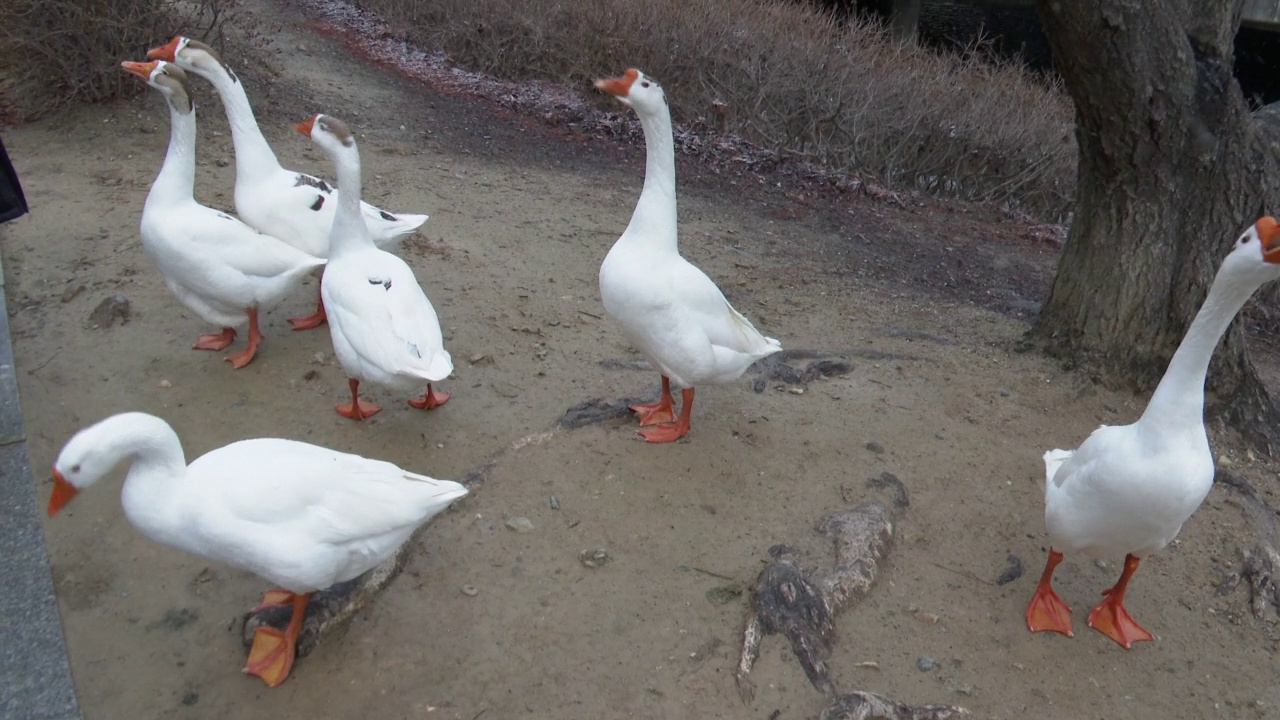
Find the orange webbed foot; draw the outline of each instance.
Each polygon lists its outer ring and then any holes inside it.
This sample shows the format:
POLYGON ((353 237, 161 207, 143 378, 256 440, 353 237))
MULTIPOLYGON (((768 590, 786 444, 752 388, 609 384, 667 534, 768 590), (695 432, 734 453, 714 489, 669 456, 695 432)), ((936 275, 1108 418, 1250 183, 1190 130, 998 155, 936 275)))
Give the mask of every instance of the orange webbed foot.
POLYGON ((234 340, 237 334, 235 328, 225 328, 219 333, 211 333, 201 334, 198 338, 197 342, 193 345, 193 349, 220 351, 228 347, 234 340))
POLYGON ((1148 631, 1134 621, 1122 602, 1112 596, 1112 588, 1102 592, 1108 598, 1092 610, 1088 618, 1088 625, 1097 630, 1125 648, 1129 650, 1134 642, 1154 640, 1154 636, 1148 631))
POLYGON ((253 643, 243 672, 259 677, 270 687, 276 687, 285 680, 295 659, 295 648, 292 639, 287 636, 285 632, 268 627, 260 627, 255 630, 253 643))
POLYGON ((1031 600, 1026 611, 1026 621, 1028 629, 1032 632, 1052 631, 1061 633, 1069 637, 1074 637, 1072 626, 1070 607, 1050 588, 1038 588, 1031 600))
POLYGON ((687 425, 682 425, 677 422, 669 422, 642 428, 637 432, 649 443, 663 443, 675 441, 686 435, 689 429, 687 425))
POLYGON ((294 331, 298 331, 312 329, 326 323, 327 319, 327 314, 321 305, 314 313, 304 316, 286 318, 294 331))
POLYGON ((669 399, 652 403, 642 404, 640 403, 629 405, 629 410, 639 415, 639 423, 641 427, 646 427, 666 423, 673 423, 675 418, 672 404, 669 399))
POLYGON ((243 350, 228 356, 224 359, 231 363, 234 369, 240 369, 244 367, 252 361, 256 355, 257 343, 252 343, 243 350))
POLYGON ((451 393, 444 391, 434 391, 430 383, 428 383, 427 391, 422 396, 408 400, 407 404, 415 408, 425 410, 430 410, 445 404, 451 398, 451 393))
POLYGON ((340 415, 349 419, 360 421, 376 414, 382 410, 381 406, 362 400, 358 400, 353 403, 345 403, 335 406, 335 411, 340 415))

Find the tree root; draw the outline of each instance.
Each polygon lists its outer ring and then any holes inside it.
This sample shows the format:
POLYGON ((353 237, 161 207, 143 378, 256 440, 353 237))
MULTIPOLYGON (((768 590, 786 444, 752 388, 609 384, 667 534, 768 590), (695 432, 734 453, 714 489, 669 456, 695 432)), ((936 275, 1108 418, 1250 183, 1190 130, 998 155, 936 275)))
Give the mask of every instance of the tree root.
POLYGON ((954 718, 969 717, 970 713, 966 709, 952 706, 938 705, 912 706, 897 703, 885 697, 865 692, 853 692, 836 697, 830 705, 821 713, 819 720, 950 720, 954 718))
POLYGON ((1280 591, 1275 578, 1275 569, 1280 566, 1280 554, 1277 550, 1277 538, 1280 532, 1275 519, 1276 511, 1261 498, 1251 484, 1241 476, 1220 469, 1216 481, 1231 488, 1238 503, 1255 528, 1258 544, 1240 550, 1242 560, 1239 568, 1226 576, 1214 591, 1217 596, 1223 596, 1232 592, 1243 583, 1249 588, 1250 596, 1249 606, 1253 616, 1260 621, 1266 617, 1268 605, 1274 612, 1280 613, 1280 591))
POLYGON ((862 600, 874 585, 881 563, 892 545, 894 516, 910 505, 904 485, 889 472, 867 482, 870 486, 890 489, 894 495, 891 506, 874 499, 824 517, 817 529, 833 541, 835 560, 830 571, 803 572, 794 550, 784 545, 775 545, 768 551, 775 560, 761 571, 752 595, 753 614, 747 620, 743 634, 743 647, 734 677, 743 703, 750 703, 756 691, 748 676, 759 654, 761 640, 772 633, 785 635, 813 687, 832 698, 832 704, 822 715, 823 720, 859 720, 877 718, 885 720, 939 720, 967 715, 965 710, 946 706, 905 706, 868 693, 838 694, 830 679, 825 657, 830 649, 834 615, 850 601, 862 600))

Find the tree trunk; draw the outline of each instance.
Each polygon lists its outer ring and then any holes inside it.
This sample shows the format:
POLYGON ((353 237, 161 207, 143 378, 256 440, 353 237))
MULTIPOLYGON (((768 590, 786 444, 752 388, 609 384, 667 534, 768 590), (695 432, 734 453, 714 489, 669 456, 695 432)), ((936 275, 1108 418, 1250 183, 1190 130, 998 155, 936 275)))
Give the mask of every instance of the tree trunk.
MULTIPOLYGON (((1032 332, 1051 351, 1095 371, 1103 384, 1148 389, 1157 382, 1204 298, 1220 262, 1240 233, 1268 209, 1267 199, 1273 196, 1275 158, 1267 146, 1274 133, 1261 131, 1232 75, 1234 36, 1239 25, 1241 0, 1171 0, 1155 6, 1141 0, 1037 0, 1059 73, 1075 103, 1079 161, 1076 211, 1051 293, 1032 332)), ((1275 409, 1246 354, 1242 323, 1233 323, 1210 370, 1209 387, 1218 394, 1210 409, 1269 451, 1273 443, 1275 409)))

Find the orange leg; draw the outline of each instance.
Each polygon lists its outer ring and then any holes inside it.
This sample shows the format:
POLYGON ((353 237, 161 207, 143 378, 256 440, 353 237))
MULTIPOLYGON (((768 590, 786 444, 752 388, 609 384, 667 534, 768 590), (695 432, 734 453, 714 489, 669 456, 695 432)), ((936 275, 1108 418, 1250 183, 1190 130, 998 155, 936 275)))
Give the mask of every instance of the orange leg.
POLYGON ((349 378, 349 386, 352 398, 351 403, 336 405, 335 409, 337 413, 347 418, 360 421, 375 414, 380 411, 382 407, 358 399, 358 389, 359 381, 354 378, 349 378))
POLYGON ((317 327, 325 323, 327 319, 327 315, 324 307, 323 300, 318 286, 317 293, 317 304, 316 309, 311 315, 296 317, 292 317, 287 319, 294 331, 310 329, 317 327))
POLYGON ((1104 600, 1092 610, 1088 618, 1088 625, 1104 634, 1127 649, 1131 647, 1133 642, 1154 640, 1153 635, 1134 621, 1123 604, 1124 597, 1129 580, 1139 566, 1140 558, 1128 553, 1125 559, 1124 569, 1120 578, 1114 586, 1103 591, 1104 600))
POLYGON ((428 383, 426 392, 421 396, 407 401, 408 405, 418 409, 431 410, 444 404, 451 398, 451 393, 443 391, 433 391, 431 383, 428 383))
POLYGON ((243 672, 259 677, 270 687, 275 687, 286 679, 295 658, 297 637, 300 631, 310 593, 305 593, 292 596, 293 610, 289 625, 283 632, 270 627, 260 626, 255 630, 253 644, 250 650, 243 672))
POLYGON ((1063 559, 1063 554, 1051 548, 1046 565, 1036 589, 1026 611, 1026 622, 1029 630, 1033 632, 1048 631, 1056 631, 1073 638, 1070 609, 1051 587, 1051 579, 1056 567, 1063 559))
POLYGON ((251 307, 246 309, 246 313, 249 319, 248 342, 247 346, 243 351, 227 356, 226 360, 232 363, 234 369, 241 369, 253 359, 263 336, 260 331, 258 323, 258 308, 251 307))
POLYGON ((235 329, 230 327, 224 327, 220 333, 211 333, 201 334, 198 338, 197 342, 193 345, 193 349, 197 349, 217 351, 223 350, 233 342, 237 334, 235 329))
POLYGON ((674 410, 669 377, 662 375, 662 389, 658 402, 645 404, 639 403, 630 405, 629 409, 639 415, 639 422, 642 427, 664 423, 674 422, 674 410))
POLYGON ((638 432, 649 442, 653 443, 672 442, 684 436, 689 431, 694 397, 694 388, 684 388, 682 392, 682 407, 678 418, 673 422, 667 422, 643 428, 638 432))

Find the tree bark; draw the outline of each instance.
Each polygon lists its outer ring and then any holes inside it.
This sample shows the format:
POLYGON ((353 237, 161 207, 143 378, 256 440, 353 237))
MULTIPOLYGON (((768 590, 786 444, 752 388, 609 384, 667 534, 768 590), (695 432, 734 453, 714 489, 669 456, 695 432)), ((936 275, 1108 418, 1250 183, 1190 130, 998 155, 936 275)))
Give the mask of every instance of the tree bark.
MULTIPOLYGON (((1239 234, 1266 211, 1274 190, 1276 132, 1261 130, 1262 118, 1254 119, 1233 76, 1233 41, 1240 22, 1241 0, 1171 0, 1155 6, 1142 0, 1037 0, 1059 73, 1075 103, 1079 161, 1076 209, 1054 285, 1032 333, 1051 352, 1091 369, 1105 385, 1149 389, 1157 382, 1205 296, 1222 258, 1239 234)), ((1228 331, 1209 374, 1209 387, 1216 392, 1216 413, 1268 451, 1275 443, 1274 408, 1247 355, 1242 323, 1236 322, 1228 331)))

